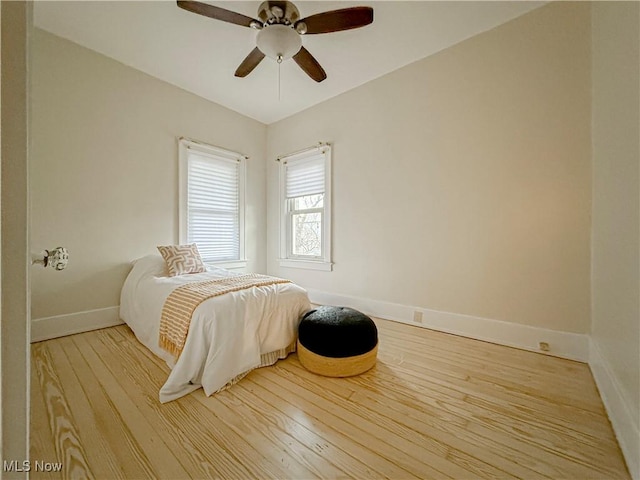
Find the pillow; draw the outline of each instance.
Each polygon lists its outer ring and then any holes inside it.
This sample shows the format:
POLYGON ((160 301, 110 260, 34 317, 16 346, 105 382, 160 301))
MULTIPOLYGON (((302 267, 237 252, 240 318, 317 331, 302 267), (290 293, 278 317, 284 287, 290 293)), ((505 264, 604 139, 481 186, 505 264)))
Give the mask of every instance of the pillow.
POLYGON ((161 246, 157 247, 167 266, 169 277, 185 274, 199 273, 206 272, 206 267, 203 262, 200 255, 196 243, 185 245, 161 246))
POLYGON ((134 269, 144 275, 159 276, 167 276, 167 268, 166 263, 160 255, 156 254, 150 254, 132 261, 132 270, 134 269))

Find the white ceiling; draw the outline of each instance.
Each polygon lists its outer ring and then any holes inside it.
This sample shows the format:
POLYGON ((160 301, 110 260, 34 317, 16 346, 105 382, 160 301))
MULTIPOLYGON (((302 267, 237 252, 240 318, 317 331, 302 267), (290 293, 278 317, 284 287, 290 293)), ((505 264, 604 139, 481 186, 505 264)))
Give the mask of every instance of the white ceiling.
MULTIPOLYGON (((280 72, 281 98, 278 98, 278 67, 275 61, 266 57, 247 78, 235 78, 233 72, 255 45, 256 30, 214 20, 177 8, 175 1, 73 1, 69 2, 47 1, 35 2, 34 13, 35 26, 94 50, 132 67, 267 124, 277 121, 510 20, 544 4, 532 1, 494 2, 370 1, 358 2, 344 1, 296 1, 302 17, 325 11, 359 5, 368 5, 374 7, 374 22, 369 26, 354 30, 303 37, 303 44, 315 57, 327 72, 328 79, 319 84, 307 77, 291 59, 283 63, 280 72)), ((256 18, 259 1, 245 1, 207 2, 256 18)))

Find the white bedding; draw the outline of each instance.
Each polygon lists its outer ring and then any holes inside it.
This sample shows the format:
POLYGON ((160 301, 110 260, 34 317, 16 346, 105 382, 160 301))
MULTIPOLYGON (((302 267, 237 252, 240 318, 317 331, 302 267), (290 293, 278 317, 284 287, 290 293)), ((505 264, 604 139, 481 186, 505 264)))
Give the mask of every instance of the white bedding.
POLYGON ((162 403, 174 400, 202 386, 207 396, 217 392, 236 377, 261 365, 261 355, 285 349, 296 340, 298 323, 303 313, 311 308, 306 290, 292 283, 284 283, 261 287, 254 287, 210 298, 198 306, 194 312, 184 348, 176 363, 172 356, 158 346, 159 328, 162 308, 167 297, 174 289, 187 283, 221 278, 236 274, 224 269, 209 267, 206 273, 190 274, 171 277, 167 276, 164 260, 158 255, 149 255, 136 261, 123 286, 120 305, 120 317, 132 330, 140 342, 165 361, 172 369, 166 382, 161 389, 159 396, 162 403))

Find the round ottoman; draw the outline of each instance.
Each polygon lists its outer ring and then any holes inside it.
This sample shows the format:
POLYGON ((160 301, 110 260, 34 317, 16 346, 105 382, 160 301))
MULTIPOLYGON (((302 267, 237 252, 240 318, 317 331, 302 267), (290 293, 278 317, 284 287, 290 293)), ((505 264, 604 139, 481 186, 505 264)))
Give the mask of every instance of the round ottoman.
POLYGON ((299 360, 304 367, 313 373, 333 377, 346 377, 360 374, 375 366, 378 343, 377 329, 373 320, 359 311, 345 307, 321 306, 306 313, 299 324, 297 350, 299 360))

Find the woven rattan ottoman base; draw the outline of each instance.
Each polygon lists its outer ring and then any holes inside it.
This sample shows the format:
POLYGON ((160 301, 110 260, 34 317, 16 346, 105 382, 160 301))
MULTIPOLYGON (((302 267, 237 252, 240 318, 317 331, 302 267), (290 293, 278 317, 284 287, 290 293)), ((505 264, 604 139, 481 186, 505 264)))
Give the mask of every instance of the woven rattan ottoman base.
POLYGON ((307 349, 298 342, 297 347, 298 357, 301 363, 307 370, 320 375, 331 377, 347 377, 361 374, 369 370, 376 364, 377 354, 377 345, 369 352, 359 355, 341 358, 327 357, 316 354, 307 349))

